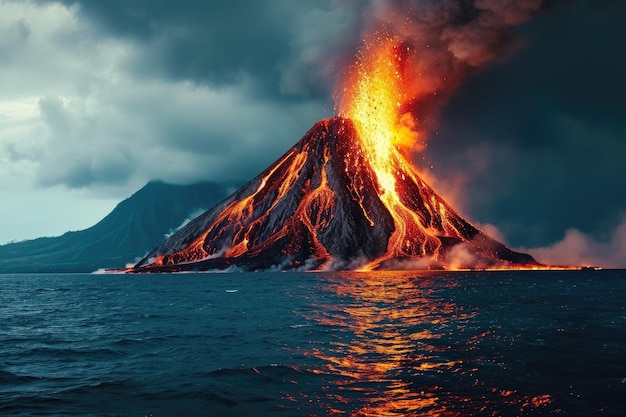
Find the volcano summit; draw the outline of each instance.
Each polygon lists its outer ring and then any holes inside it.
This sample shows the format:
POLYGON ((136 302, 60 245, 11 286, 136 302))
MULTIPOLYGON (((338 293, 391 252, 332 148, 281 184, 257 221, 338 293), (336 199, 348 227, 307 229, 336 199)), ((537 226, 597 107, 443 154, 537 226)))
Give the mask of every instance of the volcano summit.
POLYGON ((170 272, 190 270, 220 270, 231 268, 246 270, 280 269, 285 270, 396 269, 467 269, 532 267, 539 265, 531 256, 515 252, 489 237, 463 219, 421 179, 416 169, 397 152, 389 156, 386 172, 380 172, 363 146, 354 124, 350 119, 336 117, 317 122, 299 142, 262 173, 226 199, 185 226, 156 248, 133 268, 131 272, 170 272))

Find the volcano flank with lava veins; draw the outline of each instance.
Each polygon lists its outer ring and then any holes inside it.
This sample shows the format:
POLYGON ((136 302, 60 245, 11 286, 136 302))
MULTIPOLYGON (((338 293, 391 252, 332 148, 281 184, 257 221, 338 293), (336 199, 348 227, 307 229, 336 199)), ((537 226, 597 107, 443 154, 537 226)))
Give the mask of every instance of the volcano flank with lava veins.
POLYGON ((282 270, 405 269, 511 268, 538 265, 531 256, 515 252, 487 236, 462 218, 422 180, 411 164, 397 151, 388 156, 386 173, 381 173, 365 151, 355 125, 350 119, 337 117, 317 122, 298 143, 266 170, 225 200, 188 224, 155 249, 132 269, 136 272, 168 272, 190 270, 220 270, 233 267, 245 270, 259 270, 277 268, 282 270))
POLYGON ((407 58, 413 49, 400 39, 383 33, 368 42, 353 66, 349 67, 336 95, 340 116, 317 122, 297 144, 266 170, 228 198, 187 225, 154 250, 133 268, 135 272, 198 270, 220 270, 232 267, 247 270, 279 269, 324 270, 514 268, 539 266, 531 256, 514 252, 484 234, 462 218, 425 183, 403 152, 417 150, 422 129, 414 111, 415 99, 424 95, 424 88, 407 58))

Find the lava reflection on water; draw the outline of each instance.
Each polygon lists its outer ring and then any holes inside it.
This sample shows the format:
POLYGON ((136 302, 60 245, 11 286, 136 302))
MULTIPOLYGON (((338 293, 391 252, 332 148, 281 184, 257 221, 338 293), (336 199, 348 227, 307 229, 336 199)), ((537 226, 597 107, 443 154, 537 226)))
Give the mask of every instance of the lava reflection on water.
MULTIPOLYGON (((523 413, 530 406, 535 407, 532 397, 518 395, 515 390, 494 386, 493 382, 480 380, 478 369, 483 362, 493 367, 498 354, 488 358, 477 346, 482 338, 495 336, 472 322, 478 311, 457 305, 445 294, 458 285, 455 279, 438 277, 436 272, 352 272, 321 274, 324 287, 333 297, 307 314, 308 319, 316 322, 329 342, 310 345, 303 353, 319 361, 319 367, 310 371, 325 377, 328 382, 326 398, 319 399, 327 414, 358 416, 391 416, 408 415, 433 416, 499 415, 503 412, 523 413)), ((549 404, 550 396, 542 396, 542 402, 537 407, 549 404)))

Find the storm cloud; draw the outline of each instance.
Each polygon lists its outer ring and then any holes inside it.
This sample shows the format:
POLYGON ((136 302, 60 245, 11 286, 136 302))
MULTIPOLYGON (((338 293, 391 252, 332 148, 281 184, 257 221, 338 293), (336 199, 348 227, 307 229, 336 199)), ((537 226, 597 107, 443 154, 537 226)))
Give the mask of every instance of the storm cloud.
POLYGON ((415 161, 437 179, 435 189, 459 204, 460 212, 477 222, 495 224, 510 244, 519 247, 545 247, 563 238, 566 230, 574 228, 598 242, 609 242, 626 209, 626 195, 620 191, 626 172, 622 159, 626 150, 624 108, 626 59, 621 50, 626 42, 626 4, 618 0, 524 1, 466 0, 415 0, 357 1, 345 0, 191 1, 6 0, 0 3, 0 160, 0 193, 4 202, 0 214, 5 222, 0 242, 61 232, 95 223, 117 202, 153 178, 182 184, 203 180, 243 182, 253 177, 297 141, 316 120, 333 115, 332 91, 343 68, 353 60, 364 33, 381 23, 385 10, 396 10, 391 23, 399 29, 407 15, 423 26, 411 36, 429 41, 430 55, 443 57, 428 69, 429 76, 459 74, 458 83, 428 84, 433 91, 444 91, 436 101, 422 106, 422 111, 431 111, 434 122, 428 126, 428 147, 415 161), (28 211, 39 195, 47 198, 57 227, 34 221, 28 211), (67 223, 73 217, 82 222, 67 223))
POLYGON ((496 222, 513 245, 538 246, 561 238, 565 230, 574 228, 597 237, 608 236, 620 221, 626 209, 626 195, 621 190, 626 171, 622 156, 626 154, 626 119, 620 116, 626 108, 622 99, 626 94, 626 56, 619 52, 626 41, 626 33, 621 23, 626 13, 626 4, 618 1, 574 1, 558 3, 516 30, 516 35, 525 42, 517 52, 475 74, 458 90, 444 109, 435 140, 431 141, 428 156, 434 164, 437 177, 444 180, 459 172, 464 172, 463 188, 464 208, 480 221, 496 222))

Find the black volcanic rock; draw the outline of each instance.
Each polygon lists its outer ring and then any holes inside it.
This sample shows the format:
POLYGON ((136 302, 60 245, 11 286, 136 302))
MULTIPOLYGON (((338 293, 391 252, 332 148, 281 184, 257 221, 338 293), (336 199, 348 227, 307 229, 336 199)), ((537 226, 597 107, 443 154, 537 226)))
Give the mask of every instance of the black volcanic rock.
POLYGON ((81 231, 68 232, 59 237, 46 237, 14 243, 0 245, 0 273, 73 272, 91 272, 101 268, 121 268, 130 263, 134 263, 162 241, 186 220, 214 205, 228 195, 225 186, 213 183, 200 183, 186 186, 168 184, 158 181, 153 181, 116 206, 114 210, 94 226, 81 231))
POLYGON ((480 268, 538 264, 531 256, 514 252, 487 236, 463 219, 412 171, 396 165, 396 190, 404 210, 414 218, 401 227, 406 232, 392 249, 390 243, 397 226, 394 216, 380 198, 381 189, 373 168, 363 150, 352 122, 342 118, 333 118, 317 122, 300 141, 265 171, 222 202, 195 219, 156 248, 133 268, 133 272, 164 272, 190 270, 220 270, 234 267, 245 270, 282 269, 353 269, 372 262, 379 268, 409 268, 413 269, 459 267, 480 268))

